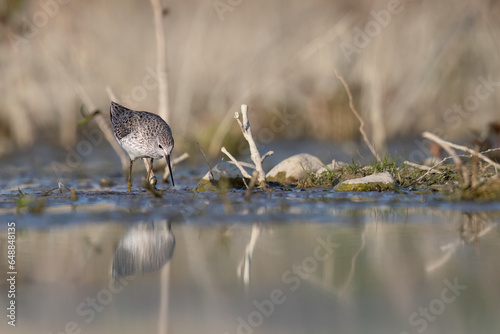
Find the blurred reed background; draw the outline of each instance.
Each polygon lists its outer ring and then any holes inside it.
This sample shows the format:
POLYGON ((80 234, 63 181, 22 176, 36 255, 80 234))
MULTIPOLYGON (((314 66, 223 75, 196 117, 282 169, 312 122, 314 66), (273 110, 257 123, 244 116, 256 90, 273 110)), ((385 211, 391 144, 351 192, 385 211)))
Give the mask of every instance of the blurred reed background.
MULTIPOLYGON (((212 155, 218 154, 221 147, 241 135, 232 117, 242 103, 250 104, 252 128, 270 128, 273 139, 309 139, 342 141, 359 139, 358 122, 349 109, 344 89, 333 73, 334 66, 344 75, 352 90, 356 106, 367 122, 366 129, 378 149, 383 149, 387 141, 418 136, 421 131, 442 128, 446 139, 462 138, 473 131, 482 131, 499 116, 496 108, 500 94, 495 91, 472 112, 461 113, 446 111, 476 92, 480 76, 500 82, 499 48, 500 8, 498 2, 487 0, 400 1, 397 14, 390 15, 390 22, 376 30, 376 20, 371 11, 387 10, 394 1, 260 0, 251 1, 201 0, 172 0, 164 2, 168 76, 169 80, 170 121, 179 150, 196 150, 196 140, 212 155), (360 39, 358 29, 373 28, 371 35, 360 39), (357 46, 364 46, 346 57, 345 45, 357 46), (449 115, 458 117, 451 121, 449 115)), ((64 146, 76 144, 79 132, 77 127, 82 101, 76 90, 81 86, 99 109, 108 112, 109 100, 105 87, 109 84, 122 103, 138 110, 157 110, 158 94, 150 73, 156 69, 156 47, 152 9, 149 1, 2 0, 0 4, 1 39, 0 44, 0 154, 7 154, 18 148, 28 148, 43 142, 64 146)))

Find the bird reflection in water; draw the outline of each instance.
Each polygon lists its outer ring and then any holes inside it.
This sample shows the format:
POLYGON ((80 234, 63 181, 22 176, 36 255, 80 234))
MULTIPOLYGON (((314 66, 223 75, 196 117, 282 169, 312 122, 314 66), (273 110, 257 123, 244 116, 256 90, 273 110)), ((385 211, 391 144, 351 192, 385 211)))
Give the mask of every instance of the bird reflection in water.
POLYGON ((112 276, 115 280, 120 278, 159 270, 169 262, 173 255, 175 244, 175 238, 171 231, 171 227, 169 221, 164 221, 159 223, 151 222, 143 222, 138 224, 131 228, 120 242, 115 252, 112 270, 112 276))

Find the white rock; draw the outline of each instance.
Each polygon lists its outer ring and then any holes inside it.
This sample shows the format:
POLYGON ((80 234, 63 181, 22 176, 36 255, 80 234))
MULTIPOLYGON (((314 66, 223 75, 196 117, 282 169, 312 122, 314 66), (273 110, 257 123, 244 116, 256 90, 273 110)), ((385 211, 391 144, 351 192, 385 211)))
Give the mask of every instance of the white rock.
POLYGON ((382 172, 384 173, 379 173, 370 175, 365 177, 354 179, 349 180, 342 182, 335 187, 335 190, 340 191, 379 191, 394 190, 396 187, 396 183, 394 179, 391 174, 387 172, 382 172))
POLYGON ((378 183, 382 183, 386 184, 395 183, 395 181, 391 174, 387 172, 382 172, 384 173, 379 173, 360 178, 348 180, 341 183, 350 184, 359 184, 378 183))
MULTIPOLYGON (((238 167, 231 161, 222 161, 212 168, 213 176, 215 181, 219 181, 222 176, 229 179, 240 179, 243 177, 238 167)), ((251 175, 255 169, 254 165, 244 162, 239 162, 244 169, 251 175)), ((201 179, 206 180, 210 180, 211 178, 210 172, 206 172, 208 173, 201 179)))
POLYGON ((268 181, 285 182, 295 182, 302 179, 306 177, 306 172, 315 172, 324 166, 322 162, 318 158, 313 156, 309 154, 304 153, 302 154, 295 155, 282 161, 277 165, 265 176, 268 181))
MULTIPOLYGON (((233 162, 229 161, 224 161, 219 163, 212 168, 213 175, 215 180, 212 181, 210 172, 207 172, 204 176, 198 183, 194 190, 197 191, 217 191, 216 185, 221 181, 224 183, 224 187, 235 187, 239 188, 244 186, 243 177, 239 169, 233 162)), ((254 165, 244 162, 239 162, 246 171, 251 175, 255 169, 254 165)))

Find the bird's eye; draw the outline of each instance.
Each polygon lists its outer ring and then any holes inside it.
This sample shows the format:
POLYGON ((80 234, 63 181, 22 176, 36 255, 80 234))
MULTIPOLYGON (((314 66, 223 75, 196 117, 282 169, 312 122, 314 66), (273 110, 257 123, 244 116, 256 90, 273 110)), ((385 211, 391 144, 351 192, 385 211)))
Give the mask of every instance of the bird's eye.
POLYGON ((162 147, 159 143, 159 148, 162 149, 162 147))

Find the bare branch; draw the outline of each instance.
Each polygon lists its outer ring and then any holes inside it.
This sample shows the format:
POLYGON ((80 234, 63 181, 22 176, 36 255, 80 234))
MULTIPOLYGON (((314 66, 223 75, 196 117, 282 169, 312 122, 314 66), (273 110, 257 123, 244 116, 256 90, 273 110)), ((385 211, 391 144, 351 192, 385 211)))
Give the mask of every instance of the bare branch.
POLYGON ((404 161, 404 165, 405 164, 414 168, 420 169, 423 170, 428 171, 431 173, 440 173, 440 172, 433 169, 435 167, 432 167, 421 165, 414 163, 413 163, 409 161, 404 161))
POLYGON ((186 160, 190 157, 189 153, 185 152, 180 156, 172 160, 171 165, 172 163, 172 167, 177 164, 181 163, 182 161, 186 160))
POLYGON ((263 159, 261 157, 254 140, 248 118, 248 106, 242 103, 241 108, 241 120, 240 115, 235 113, 235 118, 240 126, 244 137, 247 141, 250 149, 251 159, 254 162, 255 168, 259 175, 258 177, 258 181, 261 186, 266 185, 265 173, 262 167, 262 163, 263 159))
POLYGON ((236 166, 240 171, 241 172, 243 177, 246 178, 251 179, 251 177, 248 173, 236 159, 227 151, 225 147, 222 147, 221 150, 224 154, 226 154, 229 158, 236 166))
MULTIPOLYGON (((128 169, 129 161, 125 152, 116 140, 113 134, 112 130, 105 117, 100 113, 94 113, 94 117, 97 124, 107 140, 120 158, 122 169, 124 170, 128 169)), ((70 80, 74 87, 75 91, 85 105, 87 112, 91 112, 93 110, 97 110, 95 105, 81 84, 70 78, 70 80)))
MULTIPOLYGON (((440 143, 443 143, 451 147, 471 154, 471 156, 477 155, 478 157, 486 162, 495 168, 497 175, 498 173, 498 168, 500 168, 500 164, 496 163, 486 156, 481 153, 478 152, 465 146, 458 145, 444 140, 438 137, 433 134, 428 132, 425 132, 421 135, 425 138, 432 140, 441 145, 440 143), (435 141, 435 140, 430 138, 430 137, 439 139, 440 142, 435 141)), ((487 153, 493 151, 497 150, 496 149, 492 149, 484 152, 482 153, 487 153)))
MULTIPOLYGON (((435 173, 434 169, 438 167, 448 160, 452 159, 453 158, 449 156, 444 158, 441 161, 437 162, 434 166, 430 167, 428 171, 417 179, 414 182, 407 186, 408 187, 418 182, 431 173, 435 173)), ((483 154, 498 151, 500 151, 500 148, 496 148, 494 149, 490 149, 479 153, 483 154)), ((469 158, 473 156, 474 155, 458 155, 458 157, 469 158)), ((492 178, 498 177, 498 174, 494 176, 492 178)))
POLYGON ((241 119, 240 121, 240 116, 239 112, 235 112, 234 118, 236 119, 239 125, 242 132, 245 132, 245 129, 243 125, 241 119))
POLYGON ((335 74, 338 79, 340 80, 344 87, 347 93, 349 100, 349 105, 351 110, 360 123, 360 125, 359 130, 364 140, 371 152, 375 157, 377 161, 381 160, 375 149, 369 140, 364 129, 364 120, 356 110, 354 106, 353 101, 352 95, 348 85, 344 78, 340 75, 335 67, 334 68, 335 74))
MULTIPOLYGON (((164 9, 161 3, 161 0, 150 0, 154 15, 155 32, 157 48, 157 64, 156 68, 158 79, 158 96, 159 100, 158 109, 158 114, 168 123, 170 122, 169 101, 169 95, 167 71, 166 42, 164 27, 164 9)), ((168 164, 166 164, 164 174, 164 182, 170 173, 168 169, 168 164)))
POLYGON ((425 132, 421 135, 424 137, 435 142, 446 150, 448 154, 452 157, 458 169, 459 169, 462 180, 465 186, 470 186, 470 177, 469 173, 463 164, 461 160, 457 155, 450 142, 448 142, 429 132, 425 132))
POLYGON ((262 162, 268 157, 273 155, 274 153, 274 151, 270 151, 268 152, 262 156, 261 160, 262 162))
POLYGON ((158 93, 159 99, 158 114, 169 124, 170 118, 168 101, 168 87, 167 72, 166 68, 167 64, 166 53, 166 47, 164 27, 163 20, 164 20, 163 7, 160 0, 151 0, 151 4, 153 9, 157 50, 157 67, 156 67, 158 78, 158 93))
POLYGON ((199 143, 197 141, 197 144, 199 148, 200 151, 204 157, 207 164, 209 168, 209 171, 213 181, 215 181, 214 175, 213 174, 212 167, 206 155, 202 149, 199 143))

